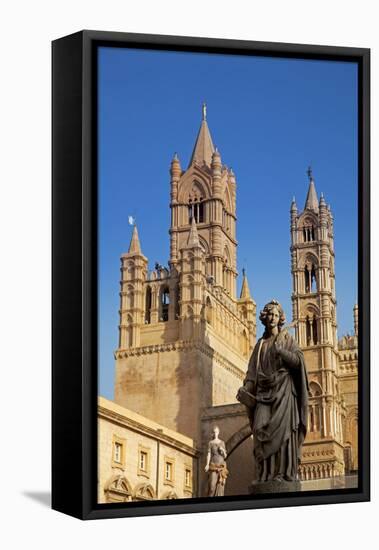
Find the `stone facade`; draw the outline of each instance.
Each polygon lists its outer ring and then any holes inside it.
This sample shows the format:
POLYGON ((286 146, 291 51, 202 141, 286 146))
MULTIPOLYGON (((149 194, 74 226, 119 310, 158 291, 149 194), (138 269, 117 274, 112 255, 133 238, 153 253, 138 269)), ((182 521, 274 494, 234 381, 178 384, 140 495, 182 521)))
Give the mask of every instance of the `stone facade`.
POLYGON ((98 503, 117 502, 125 502, 135 500, 190 498, 197 493, 198 477, 197 459, 198 455, 191 439, 169 429, 118 405, 113 402, 100 397, 98 401, 98 503))

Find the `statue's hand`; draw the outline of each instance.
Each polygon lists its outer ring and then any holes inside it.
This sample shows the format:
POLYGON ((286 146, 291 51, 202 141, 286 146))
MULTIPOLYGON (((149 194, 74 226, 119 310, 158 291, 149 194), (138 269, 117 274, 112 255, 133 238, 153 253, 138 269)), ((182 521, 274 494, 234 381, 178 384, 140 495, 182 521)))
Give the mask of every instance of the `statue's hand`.
POLYGON ((281 343, 276 340, 274 343, 274 348, 278 355, 280 356, 284 355, 282 353, 284 349, 284 347, 281 343))
POLYGON ((208 472, 209 470, 209 465, 206 465, 204 470, 206 471, 204 472, 208 472))
POLYGON ((250 380, 247 380, 244 384, 243 389, 248 392, 251 393, 255 392, 254 391, 254 382, 250 380))

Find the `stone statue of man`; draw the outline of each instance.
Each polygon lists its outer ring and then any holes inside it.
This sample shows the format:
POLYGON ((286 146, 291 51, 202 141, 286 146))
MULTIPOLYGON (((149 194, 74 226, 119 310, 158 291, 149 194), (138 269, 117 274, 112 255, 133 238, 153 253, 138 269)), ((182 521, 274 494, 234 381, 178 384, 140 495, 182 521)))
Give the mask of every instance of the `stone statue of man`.
POLYGON ((285 320, 284 312, 278 301, 272 299, 260 313, 260 319, 265 327, 264 333, 255 346, 250 359, 243 387, 238 391, 237 399, 246 405, 248 415, 252 432, 256 475, 251 488, 252 492, 299 490, 298 470, 301 454, 301 449, 306 433, 308 406, 308 383, 303 354, 293 337, 286 330, 282 330, 285 320))
POLYGON ((227 454, 224 441, 219 438, 219 428, 215 426, 212 433, 212 438, 209 442, 208 447, 207 460, 205 468, 205 472, 208 472, 208 483, 207 496, 224 496, 225 485, 228 472, 226 465, 226 460, 227 454))

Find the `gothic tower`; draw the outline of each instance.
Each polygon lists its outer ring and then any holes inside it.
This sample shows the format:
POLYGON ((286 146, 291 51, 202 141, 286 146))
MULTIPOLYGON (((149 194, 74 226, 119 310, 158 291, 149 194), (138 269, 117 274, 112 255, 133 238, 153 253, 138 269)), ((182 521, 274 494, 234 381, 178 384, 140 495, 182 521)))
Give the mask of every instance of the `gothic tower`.
POLYGON ((170 241, 170 256, 167 268, 157 263, 154 270, 147 271, 147 258, 142 254, 136 227, 134 227, 129 252, 121 256, 121 274, 120 341, 116 352, 115 402, 157 422, 192 438, 199 449, 203 445, 201 427, 203 410, 212 406, 236 403, 236 393, 243 380, 249 355, 255 343, 256 327, 256 307, 244 272, 240 298, 236 297, 237 267, 236 214, 236 179, 232 170, 222 164, 220 154, 213 144, 206 118, 206 109, 204 104, 200 128, 188 167, 183 171, 177 154, 173 157, 170 168, 171 214, 170 241))
POLYGON ((171 196, 170 261, 170 265, 176 265, 180 256, 180 250, 187 240, 192 218, 198 226, 199 241, 204 253, 206 262, 206 275, 214 279, 214 285, 224 290, 234 299, 236 298, 237 260, 236 219, 236 181, 233 171, 222 164, 220 152, 214 147, 206 118, 206 108, 203 104, 203 114, 201 124, 187 171, 182 172, 177 154, 171 163, 171 196))
POLYGON ((144 301, 144 283, 147 271, 147 258, 142 254, 138 234, 137 227, 134 226, 128 253, 123 254, 121 258, 120 322, 119 331, 119 348, 132 347, 140 346, 140 328, 143 323, 144 301))
POLYGON ((293 311, 293 320, 297 321, 296 330, 296 338, 304 353, 309 379, 310 400, 308 433, 303 453, 302 470, 302 479, 310 479, 340 475, 344 473, 344 462, 342 420, 344 415, 344 406, 339 387, 338 374, 338 353, 334 262, 335 264, 333 217, 323 195, 318 199, 312 172, 308 170, 309 184, 308 193, 303 211, 299 213, 294 199, 291 205, 291 269, 293 281, 292 303, 293 311))

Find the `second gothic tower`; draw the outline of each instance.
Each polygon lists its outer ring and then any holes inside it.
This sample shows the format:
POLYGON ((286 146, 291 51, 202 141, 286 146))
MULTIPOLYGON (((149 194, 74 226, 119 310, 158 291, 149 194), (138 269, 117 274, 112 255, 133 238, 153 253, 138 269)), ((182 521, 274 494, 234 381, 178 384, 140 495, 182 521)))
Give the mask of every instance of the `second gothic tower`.
POLYGON ((177 154, 173 158, 170 171, 171 179, 171 194, 170 265, 174 266, 180 261, 180 251, 187 242, 193 218, 196 222, 200 245, 205 255, 206 269, 207 276, 213 278, 214 284, 222 289, 235 300, 236 296, 237 264, 236 219, 236 181, 233 171, 222 164, 221 155, 213 143, 206 119, 206 108, 203 104, 203 114, 201 124, 190 161, 187 170, 182 170, 177 154))
POLYGON ((335 261, 333 219, 331 209, 327 205, 323 196, 318 200, 314 179, 309 168, 309 187, 304 209, 299 213, 294 199, 291 205, 291 269, 293 280, 293 292, 292 296, 293 312, 293 319, 298 321, 296 329, 297 340, 302 348, 310 347, 318 345, 329 345, 332 349, 337 350, 335 276, 334 267, 335 261))
POLYGON ((309 393, 310 397, 308 431, 303 457, 303 479, 307 479, 308 471, 317 466, 312 465, 317 455, 329 457, 323 466, 324 470, 311 474, 316 476, 325 477, 344 474, 343 437, 343 419, 345 412, 338 381, 338 350, 336 312, 334 234, 332 213, 322 194, 319 201, 311 169, 308 170, 309 184, 304 210, 299 212, 294 198, 290 208, 291 228, 291 270, 293 281, 292 306, 293 319, 296 323, 296 338, 304 353, 309 379, 309 393))

